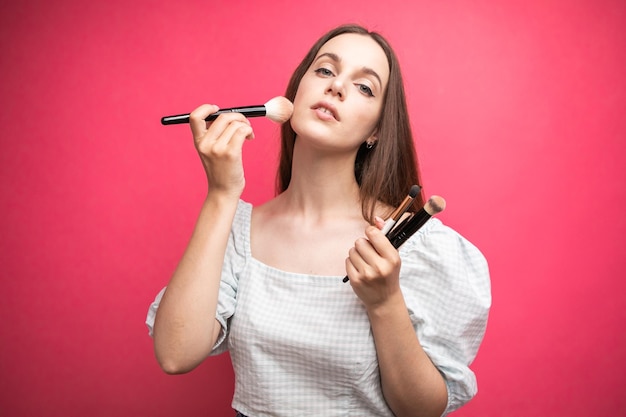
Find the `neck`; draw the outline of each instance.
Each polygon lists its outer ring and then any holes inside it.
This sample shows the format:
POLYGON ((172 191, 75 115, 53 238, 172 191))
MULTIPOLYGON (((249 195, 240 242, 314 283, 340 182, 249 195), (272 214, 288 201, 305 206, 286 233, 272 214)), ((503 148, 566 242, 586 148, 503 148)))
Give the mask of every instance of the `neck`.
POLYGON ((354 163, 356 154, 330 154, 308 150, 304 152, 296 145, 294 151, 291 180, 289 186, 281 196, 283 200, 290 208, 316 217, 335 216, 352 216, 361 214, 361 208, 359 188, 354 175, 354 163))

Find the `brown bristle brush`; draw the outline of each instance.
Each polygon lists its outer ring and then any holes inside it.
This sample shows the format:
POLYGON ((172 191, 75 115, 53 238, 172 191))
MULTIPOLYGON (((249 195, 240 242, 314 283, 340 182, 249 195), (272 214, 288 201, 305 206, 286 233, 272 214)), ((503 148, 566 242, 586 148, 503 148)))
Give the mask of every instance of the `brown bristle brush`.
MULTIPOLYGON (((246 117, 266 117, 275 122, 281 124, 289 120, 293 112, 293 105, 287 98, 278 95, 262 105, 245 106, 241 107, 221 109, 205 118, 206 121, 213 121, 221 114, 234 112, 241 113, 246 117)), ((161 125, 167 125, 180 124, 189 123, 189 113, 177 115, 167 116, 161 118, 161 125)))

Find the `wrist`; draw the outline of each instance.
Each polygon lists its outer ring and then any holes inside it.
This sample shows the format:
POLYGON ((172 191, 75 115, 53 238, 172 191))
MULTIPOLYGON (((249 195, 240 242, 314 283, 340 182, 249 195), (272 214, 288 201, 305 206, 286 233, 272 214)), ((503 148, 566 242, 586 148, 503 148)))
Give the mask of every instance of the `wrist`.
POLYGON ((407 310, 405 300, 400 290, 398 292, 384 299, 386 300, 365 307, 370 320, 374 319, 383 321, 391 319, 399 314, 406 314, 407 310))
POLYGON ((220 206, 228 206, 237 205, 240 198, 243 190, 239 191, 239 190, 213 187, 209 187, 205 200, 206 203, 208 203, 220 206))

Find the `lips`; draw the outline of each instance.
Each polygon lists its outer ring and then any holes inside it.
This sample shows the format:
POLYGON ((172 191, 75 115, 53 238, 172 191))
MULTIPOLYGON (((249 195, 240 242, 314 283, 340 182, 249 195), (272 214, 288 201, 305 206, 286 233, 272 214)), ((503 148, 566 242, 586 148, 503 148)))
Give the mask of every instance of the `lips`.
POLYGON ((327 102, 320 102, 311 107, 311 108, 317 112, 323 118, 332 118, 339 121, 339 117, 336 108, 331 104, 327 102))

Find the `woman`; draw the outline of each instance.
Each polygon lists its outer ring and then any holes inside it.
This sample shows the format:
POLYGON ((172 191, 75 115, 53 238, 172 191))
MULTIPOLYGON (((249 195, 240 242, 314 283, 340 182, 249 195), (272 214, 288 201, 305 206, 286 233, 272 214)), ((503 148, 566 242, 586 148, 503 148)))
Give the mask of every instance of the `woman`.
POLYGON ((208 356, 230 350, 236 377, 233 407, 243 416, 439 416, 458 408, 476 393, 475 377, 468 365, 473 360, 484 333, 490 301, 489 279, 486 262, 480 252, 460 235, 433 218, 397 251, 381 231, 384 218, 404 199, 411 185, 419 182, 400 71, 394 53, 383 38, 358 26, 342 26, 326 34, 314 45, 292 76, 285 96, 295 104, 292 119, 283 126, 277 197, 256 208, 240 200, 245 183, 241 154, 244 141, 255 137, 248 120, 238 113, 225 114, 209 124, 203 118, 219 109, 213 105, 202 105, 189 116, 193 136, 210 185, 189 245, 170 281, 152 305, 147 318, 158 361, 166 373, 182 373, 192 370, 208 356), (341 282, 347 273, 349 284, 341 282))

